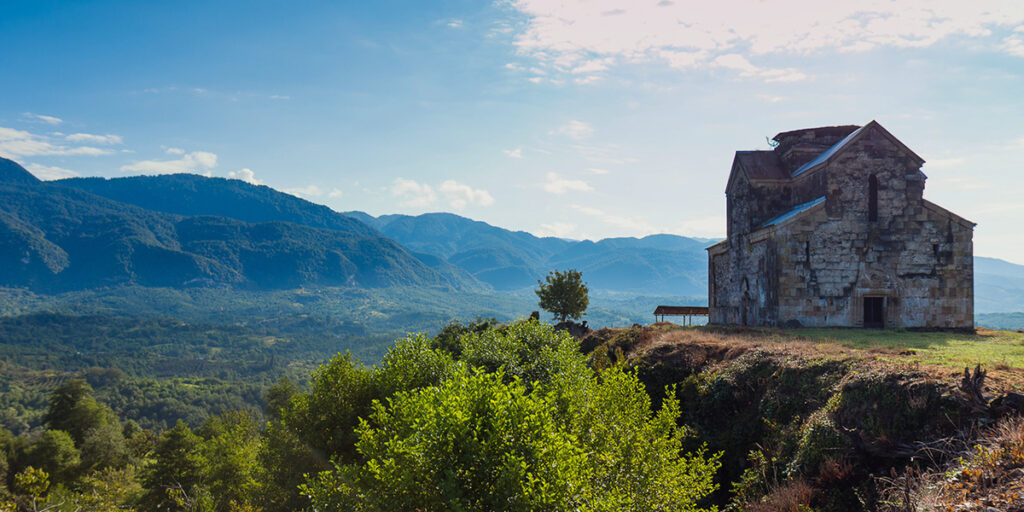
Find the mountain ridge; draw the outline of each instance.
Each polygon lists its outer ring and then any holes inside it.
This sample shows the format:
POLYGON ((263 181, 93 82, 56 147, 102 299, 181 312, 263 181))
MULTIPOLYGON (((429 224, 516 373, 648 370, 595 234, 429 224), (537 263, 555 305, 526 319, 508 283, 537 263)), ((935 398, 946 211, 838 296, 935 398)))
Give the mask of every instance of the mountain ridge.
POLYGON ((26 287, 41 291, 60 291, 129 284, 160 287, 225 286, 253 289, 295 288, 308 285, 368 287, 405 286, 451 287, 457 289, 476 289, 484 286, 460 269, 440 261, 428 266, 401 246, 360 222, 340 217, 335 224, 347 230, 315 227, 283 221, 251 222, 210 215, 183 215, 157 211, 103 197, 59 182, 28 181, 19 173, 25 168, 7 160, 0 191, 0 286, 26 287))

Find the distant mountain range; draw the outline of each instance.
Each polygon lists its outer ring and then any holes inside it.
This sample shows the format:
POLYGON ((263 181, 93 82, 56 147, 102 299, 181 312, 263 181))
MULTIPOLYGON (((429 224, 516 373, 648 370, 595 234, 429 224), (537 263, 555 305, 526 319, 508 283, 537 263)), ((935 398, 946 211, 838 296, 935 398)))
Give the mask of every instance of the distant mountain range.
POLYGON ((111 180, 112 187, 87 178, 43 183, 12 161, 0 159, 0 286, 25 287, 39 291, 63 291, 124 284, 166 287, 213 286, 225 285, 247 289, 297 288, 306 285, 372 287, 397 286, 437 286, 458 289, 482 287, 472 276, 454 266, 436 261, 434 269, 364 223, 265 187, 254 187, 237 181, 191 176, 165 176, 111 180))
POLYGON ((596 289, 623 292, 693 296, 705 296, 707 292, 705 247, 711 244, 706 240, 670 235, 654 235, 642 238, 611 238, 598 241, 576 241, 547 237, 541 238, 525 232, 507 230, 448 213, 433 213, 416 216, 386 215, 376 218, 361 212, 345 212, 350 216, 376 228, 385 235, 414 250, 434 255, 462 268, 500 291, 532 287, 552 269, 573 268, 582 271, 589 286, 596 289))
MULTIPOLYGON (((428 287, 484 293, 489 291, 524 293, 553 269, 578 268, 592 290, 625 296, 706 297, 706 247, 716 241, 663 234, 639 238, 611 238, 594 242, 535 236, 525 232, 508 230, 448 213, 371 216, 358 210, 342 213, 267 187, 240 181, 186 174, 114 178, 75 178, 42 183, 15 162, 0 158, 0 286, 29 288, 36 291, 55 292, 124 284, 177 288, 223 286, 251 290, 283 289, 315 286, 366 288, 395 287, 428 287)), ((1024 311, 1024 267, 992 258, 975 258, 976 308, 977 313, 1024 311)))

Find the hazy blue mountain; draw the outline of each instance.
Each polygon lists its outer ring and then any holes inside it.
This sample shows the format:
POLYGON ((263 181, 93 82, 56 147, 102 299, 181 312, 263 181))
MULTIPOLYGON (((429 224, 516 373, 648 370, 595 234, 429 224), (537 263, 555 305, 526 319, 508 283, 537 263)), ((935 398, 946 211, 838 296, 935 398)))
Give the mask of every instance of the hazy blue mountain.
MULTIPOLYGON (((26 287, 43 291, 73 290, 127 284, 160 287, 226 285, 249 289, 297 288, 308 285, 344 287, 425 286, 461 289, 481 286, 463 270, 429 257, 419 258, 364 224, 335 214, 336 220, 319 209, 282 208, 283 214, 315 223, 317 217, 336 228, 313 227, 287 222, 249 222, 209 215, 183 215, 154 211, 106 198, 60 183, 25 180, 26 170, 6 160, 0 182, 0 286, 26 287)), ((267 194, 279 205, 295 204, 275 194, 267 194)), ((153 180, 139 180, 148 187, 156 187, 153 180)), ((211 197, 200 190, 194 197, 211 197)), ((225 180, 208 182, 222 186, 225 180)), ((194 204, 195 212, 205 208, 194 204)))
POLYGON ((151 210, 189 216, 199 215, 220 216, 253 223, 280 221, 362 235, 375 235, 374 229, 360 221, 336 212, 328 207, 314 203, 263 185, 254 185, 238 180, 208 177, 192 174, 172 174, 152 176, 137 176, 111 179, 99 178, 71 178, 52 182, 55 184, 79 189, 120 202, 135 205, 151 210))
POLYGON ((529 233, 504 229, 448 213, 434 213, 417 216, 387 215, 376 218, 361 212, 345 212, 350 216, 376 228, 385 235, 414 250, 432 254, 464 269, 499 290, 511 290, 532 287, 551 270, 573 268, 581 270, 590 288, 613 291, 688 296, 705 296, 707 291, 705 246, 711 245, 706 241, 671 235, 654 235, 642 238, 611 238, 596 242, 537 237, 529 233))
POLYGON ((999 313, 1024 311, 1024 266, 1015 264, 998 259, 976 256, 974 269, 975 287, 975 313, 999 313))

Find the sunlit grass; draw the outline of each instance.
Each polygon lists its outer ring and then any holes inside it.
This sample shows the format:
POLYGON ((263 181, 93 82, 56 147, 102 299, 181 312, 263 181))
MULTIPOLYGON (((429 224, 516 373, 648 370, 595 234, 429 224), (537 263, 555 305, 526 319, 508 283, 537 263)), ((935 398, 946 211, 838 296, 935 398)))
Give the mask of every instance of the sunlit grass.
POLYGON ((846 347, 864 350, 878 349, 912 351, 908 356, 923 363, 960 366, 981 364, 987 366, 1001 365, 1024 369, 1024 333, 1005 331, 979 330, 979 334, 965 334, 942 332, 921 332, 893 330, 847 329, 818 329, 806 328, 783 330, 783 334, 796 338, 831 341, 846 347))

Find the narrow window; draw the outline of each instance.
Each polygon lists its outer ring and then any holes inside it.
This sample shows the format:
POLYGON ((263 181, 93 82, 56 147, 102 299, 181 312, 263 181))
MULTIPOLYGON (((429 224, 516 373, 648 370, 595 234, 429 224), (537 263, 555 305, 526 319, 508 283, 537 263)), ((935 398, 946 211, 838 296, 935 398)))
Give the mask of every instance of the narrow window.
POLYGON ((871 175, 869 178, 869 195, 868 216, 870 222, 876 222, 878 219, 878 182, 875 175, 871 175))
POLYGON ((809 241, 805 241, 804 249, 805 261, 809 266, 810 264, 810 256, 809 241))

